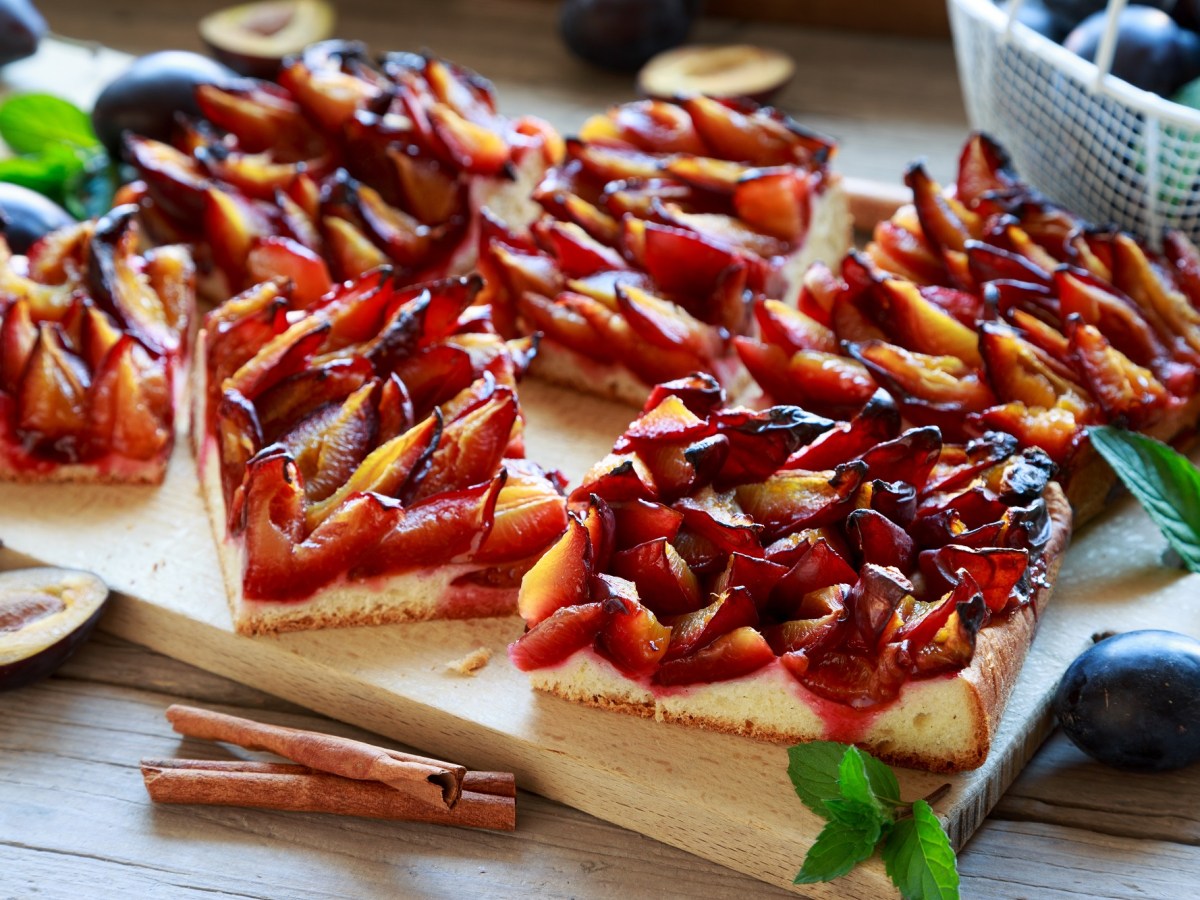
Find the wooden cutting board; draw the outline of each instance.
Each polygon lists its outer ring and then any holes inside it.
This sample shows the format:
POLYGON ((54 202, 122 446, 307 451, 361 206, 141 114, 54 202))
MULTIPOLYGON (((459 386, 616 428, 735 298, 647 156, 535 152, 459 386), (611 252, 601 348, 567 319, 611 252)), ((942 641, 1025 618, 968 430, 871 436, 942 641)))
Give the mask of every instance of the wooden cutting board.
MULTIPOLYGON (((788 885, 821 824, 795 797, 787 780, 785 748, 580 707, 532 692, 505 656, 505 646, 523 630, 517 618, 365 628, 253 638, 234 635, 191 458, 181 445, 163 487, 0 485, 0 535, 10 556, 95 570, 120 592, 102 627, 132 641, 475 768, 514 770, 521 786, 773 883, 788 885), (491 650, 491 662, 473 676, 454 675, 446 666, 481 646, 491 650)), ((923 796, 948 779, 954 788, 937 806, 958 846, 964 843, 1043 739, 1049 727, 1047 703, 1061 672, 1097 631, 1162 626, 1200 636, 1200 579, 1159 566, 1164 543, 1134 504, 1124 501, 1086 530, 1072 549, 987 763, 980 770, 948 778, 901 771, 905 797, 923 796)), ((561 468, 573 481, 608 448, 632 415, 629 409, 533 381, 523 386, 531 457, 561 468)), ((807 888, 811 896, 877 897, 890 891, 881 865, 864 866, 832 888, 807 888)))
MULTIPOLYGON (((529 691, 525 678, 508 663, 504 647, 522 631, 515 618, 355 629, 250 639, 233 633, 192 460, 182 441, 162 488, 0 485, 0 538, 6 547, 0 565, 32 561, 92 569, 120 591, 101 627, 158 651, 475 768, 514 770, 521 786, 775 884, 789 885, 822 823, 797 800, 787 779, 785 748, 582 708, 529 691), (491 662, 472 677, 452 674, 446 665, 481 647, 491 650, 491 662)), ((1200 579, 1160 566, 1164 541, 1128 500, 1110 510, 1075 542, 985 767, 953 778, 900 771, 904 797, 923 796, 948 779, 953 789, 937 806, 957 846, 966 841, 1038 746, 1050 727, 1048 701, 1061 672, 1097 631, 1163 626, 1200 637, 1200 579)), ((533 382, 522 387, 531 457, 562 469, 573 482, 606 451, 633 415, 630 409, 533 382)), ((97 87, 128 59, 119 53, 49 43, 37 59, 5 69, 10 86, 53 90, 88 105, 97 87)), ((877 861, 830 886, 805 887, 808 896, 870 899, 894 893, 877 861)), ((868 201, 881 197, 871 186, 855 185, 868 201)))

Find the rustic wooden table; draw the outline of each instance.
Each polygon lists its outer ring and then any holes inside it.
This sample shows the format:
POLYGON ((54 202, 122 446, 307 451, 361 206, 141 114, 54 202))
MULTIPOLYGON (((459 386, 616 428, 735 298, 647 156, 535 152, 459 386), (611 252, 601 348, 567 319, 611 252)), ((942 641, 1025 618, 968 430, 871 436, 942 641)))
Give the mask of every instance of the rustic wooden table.
MULTIPOLYGON (((353 819, 217 808, 153 808, 146 797, 136 763, 143 756, 205 756, 212 746, 176 739, 161 714, 169 703, 186 700, 287 724, 370 738, 360 731, 101 633, 52 680, 0 696, 0 898, 108 896, 227 896, 262 897, 415 896, 511 897, 786 896, 783 891, 534 795, 520 795, 518 832, 499 834, 353 819)), ((1159 776, 1125 776, 1092 763, 1055 733, 960 855, 964 897, 1190 897, 1200 884, 1200 768, 1159 776)), ((949 45, 713 21, 703 23, 697 37, 708 40, 747 40, 780 46, 797 57, 800 73, 779 101, 789 112, 843 140, 838 167, 849 175, 895 182, 907 160, 924 155, 939 178, 949 176, 966 127, 949 45)), ((505 109, 537 112, 567 131, 591 111, 630 96, 629 79, 595 72, 568 58, 554 34, 554 6, 544 0, 443 1, 436 3, 359 0, 341 4, 341 35, 368 38, 375 48, 427 47, 481 70, 496 81, 505 109)), ((92 0, 42 0, 39 4, 55 31, 138 53, 168 47, 198 49, 193 23, 208 5, 189 0, 165 4, 126 0, 98 9, 92 0)))

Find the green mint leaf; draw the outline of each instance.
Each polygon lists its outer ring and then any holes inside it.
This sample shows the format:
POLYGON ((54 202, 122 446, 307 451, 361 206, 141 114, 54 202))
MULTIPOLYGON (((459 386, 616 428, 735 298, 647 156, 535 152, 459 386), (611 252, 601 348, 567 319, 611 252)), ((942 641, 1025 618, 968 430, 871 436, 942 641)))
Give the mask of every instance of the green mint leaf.
POLYGON ((75 153, 60 146, 57 151, 50 151, 37 157, 16 157, 0 160, 0 181, 15 183, 36 191, 61 203, 64 197, 65 187, 68 181, 82 171, 83 163, 75 153))
POLYGON ((886 833, 891 831, 891 818, 881 815, 877 806, 859 801, 840 799, 832 799, 825 802, 830 814, 830 820, 859 832, 867 839, 877 842, 886 833))
POLYGON ((873 855, 878 839, 877 827, 872 838, 871 832, 864 832, 839 821, 832 821, 826 824, 807 854, 800 870, 793 881, 797 884, 830 881, 848 873, 855 865, 873 855))
POLYGON ((868 775, 864 755, 857 747, 848 746, 839 765, 838 782, 842 798, 860 804, 873 810, 877 816, 885 816, 890 819, 890 812, 886 812, 876 795, 868 775))
POLYGON ((99 145, 87 114, 69 102, 51 94, 31 93, 14 96, 0 105, 0 137, 17 154, 40 154, 49 145, 64 144, 69 147, 90 148, 99 145))
POLYGON ((830 817, 825 805, 825 801, 843 796, 838 784, 840 762, 846 751, 846 745, 834 742, 818 741, 793 746, 788 749, 789 760, 788 773, 798 797, 813 812, 825 818, 830 817))
POLYGON ((918 799, 912 806, 913 817, 902 819, 895 824, 883 846, 882 854, 887 872, 905 900, 959 900, 959 881, 956 858, 945 831, 928 803, 918 799))
POLYGON ((866 768, 866 773, 875 796, 891 806, 901 805, 899 783, 892 769, 887 765, 868 753, 860 751, 866 768))
POLYGON ((1097 426, 1089 429, 1089 436, 1093 446, 1114 470, 1181 558, 1190 572, 1200 572, 1200 472, 1188 459, 1165 444, 1143 435, 1110 426, 1097 426))

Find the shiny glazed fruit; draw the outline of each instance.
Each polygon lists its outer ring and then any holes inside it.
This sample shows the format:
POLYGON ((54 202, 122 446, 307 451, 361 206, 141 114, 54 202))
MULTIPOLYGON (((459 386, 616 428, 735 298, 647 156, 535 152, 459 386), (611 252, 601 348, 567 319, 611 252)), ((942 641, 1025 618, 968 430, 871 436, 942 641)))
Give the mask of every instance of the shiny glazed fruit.
POLYGON ((224 84, 237 79, 236 74, 224 65, 198 54, 182 51, 161 51, 137 58, 127 70, 108 85, 98 97, 92 113, 93 128, 113 158, 120 158, 122 136, 125 131, 162 141, 170 140, 177 112, 197 116, 200 112, 195 96, 195 88, 202 84, 224 84))
MULTIPOLYGON (((1045 7, 1055 14, 1066 20, 1068 29, 1094 13, 1104 11, 1107 5, 1107 0, 1043 0, 1045 7)), ((1149 6, 1170 11, 1175 4, 1174 0, 1132 0, 1131 5, 1149 6)))
POLYGON ((0 220, 4 238, 13 252, 23 254, 40 238, 51 231, 74 224, 75 220, 68 212, 46 197, 22 186, 10 183, 0 182, 0 220))
POLYGON ((1178 633, 1158 630, 1143 630, 1118 635, 1104 640, 1085 651, 1066 671, 1054 698, 1055 714, 1067 735, 1077 747, 1100 762, 1122 769, 1138 771, 1167 771, 1200 761, 1200 641, 1178 633))
MULTIPOLYGON (((1118 35, 1111 73, 1135 86, 1167 97, 1185 83, 1200 75, 1200 35, 1182 28, 1164 11, 1144 6, 1130 6, 1121 12, 1118 25, 1118 35)), ((1083 58, 1094 61, 1105 29, 1107 13, 1102 11, 1085 18, 1063 41, 1065 47, 1083 58)))
POLYGON ((565 0, 560 20, 560 31, 569 49, 584 60, 604 68, 623 71, 635 71, 657 53, 678 45, 687 38, 695 11, 695 0, 565 0))
MULTIPOLYGON (((1082 17, 1070 15, 1055 11, 1056 4, 1039 0, 1024 0, 1016 14, 1017 21, 1056 42, 1061 42, 1082 17)), ((999 6, 1008 15, 1015 0, 1008 0, 999 6)))
POLYGON ((40 38, 46 33, 46 23, 41 15, 28 0, 0 0, 0 65, 4 65, 30 56, 36 52, 40 38))

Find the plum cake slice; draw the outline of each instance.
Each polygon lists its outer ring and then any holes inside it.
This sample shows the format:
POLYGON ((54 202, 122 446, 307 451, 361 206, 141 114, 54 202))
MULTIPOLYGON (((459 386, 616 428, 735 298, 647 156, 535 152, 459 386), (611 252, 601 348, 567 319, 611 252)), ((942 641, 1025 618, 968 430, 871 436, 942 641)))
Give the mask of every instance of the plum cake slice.
POLYGON ((966 441, 993 430, 1013 434, 1024 447, 1039 447, 1053 459, 1079 522, 1102 509, 1115 477, 1086 441, 1088 426, 1116 422, 1167 441, 1193 428, 1200 408, 1196 368, 1200 360, 1200 252, 1182 232, 1166 233, 1161 253, 1126 233, 1094 227, 1036 194, 1011 171, 1001 147, 977 134, 964 147, 954 192, 943 191, 918 163, 905 177, 915 201, 876 227, 872 244, 847 256, 836 273, 818 266, 807 275, 797 310, 765 302, 757 308, 758 338, 736 338, 738 353, 772 402, 799 403, 834 416, 854 412, 878 385, 893 394, 907 423, 938 427, 950 441, 966 441), (852 359, 832 359, 844 350, 852 359))
POLYGON ((532 116, 513 119, 500 115, 491 83, 466 68, 430 55, 394 53, 375 61, 358 42, 328 41, 311 45, 284 65, 276 82, 247 79, 225 86, 202 85, 196 92, 203 119, 182 123, 172 144, 132 136, 125 149, 142 182, 135 188, 155 239, 195 242, 207 275, 204 293, 218 302, 271 276, 293 277, 301 303, 321 297, 334 282, 355 277, 387 263, 405 284, 471 272, 476 258, 480 217, 485 209, 520 234, 539 211, 529 196, 548 165, 560 159, 564 142, 548 124, 532 116))
POLYGON ((794 302, 802 273, 814 260, 836 261, 849 246, 850 220, 839 177, 828 168, 835 146, 773 109, 697 96, 676 101, 648 100, 618 106, 585 122, 578 138, 567 140, 566 162, 550 171, 533 195, 545 211, 526 236, 509 233, 497 224, 485 232, 480 264, 502 333, 543 332, 544 340, 534 374, 641 406, 653 385, 697 371, 712 372, 733 395, 745 384, 744 370, 730 345, 730 336, 749 332, 751 298, 768 297, 794 302))
POLYGON ((834 740, 861 744, 890 762, 943 772, 978 767, 984 760, 1069 539, 1070 513, 1045 452, 1020 448, 1012 436, 991 432, 964 444, 945 443, 936 427, 903 427, 895 402, 882 390, 853 418, 838 422, 789 405, 756 410, 725 407, 715 380, 698 376, 656 388, 644 411, 570 496, 574 509, 565 533, 524 578, 518 605, 528 629, 509 649, 512 660, 539 689, 577 702, 774 741, 834 740))
POLYGON ((165 246, 142 253, 135 207, 119 206, 100 219, 53 231, 34 244, 26 256, 13 255, 0 237, 0 478, 23 481, 84 481, 161 483, 174 442, 176 398, 181 387, 188 328, 194 316, 194 271, 189 253, 180 246, 165 246))
POLYGON ((534 350, 531 340, 506 342, 491 329, 486 309, 473 305, 478 279, 450 279, 402 289, 386 270, 342 285, 312 307, 291 309, 288 282, 263 282, 208 315, 197 348, 198 395, 193 429, 199 468, 237 630, 252 633, 411 620, 512 614, 521 575, 567 524, 561 479, 523 458, 523 422, 514 386, 534 350))

